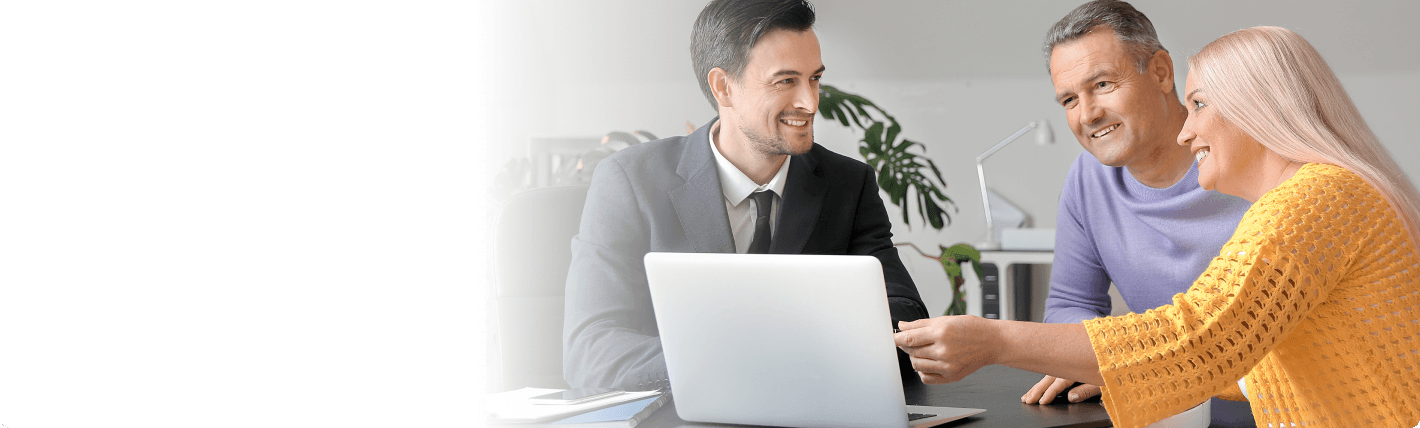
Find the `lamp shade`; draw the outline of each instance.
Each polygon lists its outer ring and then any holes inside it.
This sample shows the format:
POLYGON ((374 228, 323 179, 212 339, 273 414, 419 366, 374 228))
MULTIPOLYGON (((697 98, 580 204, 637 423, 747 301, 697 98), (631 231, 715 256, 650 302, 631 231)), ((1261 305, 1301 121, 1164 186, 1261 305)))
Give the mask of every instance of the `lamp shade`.
POLYGON ((1049 124, 1048 120, 1043 119, 1039 121, 1039 128, 1036 133, 1036 145, 1050 145, 1054 144, 1054 140, 1053 131, 1049 124))

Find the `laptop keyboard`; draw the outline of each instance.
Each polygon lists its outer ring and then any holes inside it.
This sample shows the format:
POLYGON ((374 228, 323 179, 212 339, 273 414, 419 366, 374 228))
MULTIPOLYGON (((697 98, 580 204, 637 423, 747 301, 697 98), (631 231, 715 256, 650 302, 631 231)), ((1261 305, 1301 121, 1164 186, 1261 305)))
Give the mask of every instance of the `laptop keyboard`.
POLYGON ((908 413, 908 417, 909 421, 913 421, 937 416, 938 415, 928 414, 908 413))

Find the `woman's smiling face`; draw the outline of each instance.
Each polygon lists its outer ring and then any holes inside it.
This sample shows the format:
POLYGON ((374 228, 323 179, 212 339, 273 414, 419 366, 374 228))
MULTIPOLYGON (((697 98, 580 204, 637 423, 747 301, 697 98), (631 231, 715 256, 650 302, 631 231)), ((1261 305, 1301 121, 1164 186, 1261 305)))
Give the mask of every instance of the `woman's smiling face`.
POLYGON ((1201 87, 1190 71, 1186 81, 1184 104, 1189 114, 1177 140, 1180 145, 1190 146, 1198 163, 1198 180, 1201 188, 1242 197, 1257 176, 1267 149, 1250 136, 1223 118, 1216 109, 1209 105, 1209 88, 1201 87))

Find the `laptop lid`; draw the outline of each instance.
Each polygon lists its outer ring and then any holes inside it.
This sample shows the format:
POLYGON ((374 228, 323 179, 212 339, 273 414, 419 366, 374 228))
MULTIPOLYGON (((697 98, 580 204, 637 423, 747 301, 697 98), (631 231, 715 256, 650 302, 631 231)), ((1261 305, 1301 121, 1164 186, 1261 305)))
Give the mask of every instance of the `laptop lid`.
POLYGON ((788 426, 904 427, 908 424, 882 270, 877 258, 862 256, 775 255, 651 253, 644 260, 677 412, 682 419, 691 421, 788 426))

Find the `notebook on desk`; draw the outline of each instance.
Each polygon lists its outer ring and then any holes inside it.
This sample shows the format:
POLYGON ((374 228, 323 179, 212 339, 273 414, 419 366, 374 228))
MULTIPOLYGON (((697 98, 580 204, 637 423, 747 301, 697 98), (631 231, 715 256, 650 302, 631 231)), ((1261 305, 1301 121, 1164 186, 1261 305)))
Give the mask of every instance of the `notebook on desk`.
POLYGON ((784 426, 887 427, 928 427, 977 414, 985 410, 905 405, 881 266, 875 257, 863 256, 707 254, 652 253, 645 257, 647 277, 678 415, 688 421, 784 426))

